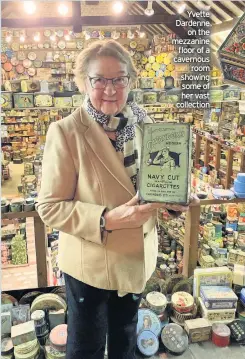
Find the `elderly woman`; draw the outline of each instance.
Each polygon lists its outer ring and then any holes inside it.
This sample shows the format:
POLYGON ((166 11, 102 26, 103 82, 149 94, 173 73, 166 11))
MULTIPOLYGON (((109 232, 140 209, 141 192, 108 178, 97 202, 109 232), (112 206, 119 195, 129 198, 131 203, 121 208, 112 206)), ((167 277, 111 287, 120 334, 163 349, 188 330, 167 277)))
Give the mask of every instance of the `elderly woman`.
MULTIPOLYGON (((142 127, 145 122, 152 122, 146 115, 145 111, 132 102, 127 103, 128 94, 136 78, 136 70, 127 51, 115 41, 96 42, 81 52, 77 59, 75 71, 75 78, 80 91, 87 93, 88 98, 83 106, 61 121, 51 124, 47 136, 44 154, 42 180, 37 209, 44 223, 60 231, 59 250, 59 266, 65 274, 68 308, 68 324, 67 359, 102 359, 104 354, 107 333, 109 359, 135 359, 137 314, 142 292, 146 283, 155 269, 158 250, 157 232, 155 228, 156 210, 164 205, 155 203, 139 204, 137 194, 137 179, 142 142, 142 127)), ((167 208, 178 211, 183 211, 189 208, 174 205, 167 208)))

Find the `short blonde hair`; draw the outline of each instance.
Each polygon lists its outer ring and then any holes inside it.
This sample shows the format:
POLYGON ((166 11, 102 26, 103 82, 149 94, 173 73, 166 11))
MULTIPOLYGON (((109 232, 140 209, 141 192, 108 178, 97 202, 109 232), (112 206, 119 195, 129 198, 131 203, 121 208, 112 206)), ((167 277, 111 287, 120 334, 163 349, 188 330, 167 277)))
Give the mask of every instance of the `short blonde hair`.
POLYGON ((104 56, 113 57, 117 59, 122 63, 127 65, 128 73, 133 84, 134 84, 137 78, 137 71, 129 53, 124 47, 117 42, 113 40, 103 40, 101 41, 97 41, 93 43, 87 48, 81 51, 76 60, 74 72, 75 77, 74 79, 80 91, 83 92, 84 90, 84 84, 87 74, 87 72, 90 61, 98 58, 104 56))

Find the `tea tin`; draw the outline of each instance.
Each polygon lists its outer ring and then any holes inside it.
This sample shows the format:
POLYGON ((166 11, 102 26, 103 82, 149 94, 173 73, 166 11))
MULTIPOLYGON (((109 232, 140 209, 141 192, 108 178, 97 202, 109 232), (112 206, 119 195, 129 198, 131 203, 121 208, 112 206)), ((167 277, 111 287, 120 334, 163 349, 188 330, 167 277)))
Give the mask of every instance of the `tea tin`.
POLYGON ((179 355, 183 353, 188 347, 188 337, 185 331, 180 325, 173 323, 172 323, 165 326, 161 334, 161 339, 163 344, 167 350, 171 353, 175 355, 177 354, 179 355))
POLYGON ((203 318, 207 319, 210 323, 219 322, 228 323, 235 319, 236 309, 207 309, 204 304, 202 299, 200 298, 199 297, 200 310, 203 318))
POLYGON ((72 96, 72 103, 73 107, 78 107, 82 106, 84 99, 84 95, 82 94, 76 94, 72 96))
POLYGON ((149 330, 144 330, 138 335, 137 342, 137 346, 140 352, 145 356, 150 357, 157 353, 157 352, 159 348, 159 341, 157 337, 154 333, 149 330))
POLYGON ((36 340, 36 334, 35 330, 34 321, 29 321, 18 325, 12 326, 11 331, 11 336, 13 343, 14 346, 18 346, 21 344, 36 340))
POLYGON ((72 97, 55 97, 54 100, 54 106, 60 108, 72 107, 72 97))
POLYGON ((11 212, 21 212, 23 209, 24 199, 22 198, 15 198, 11 200, 10 206, 11 212))
POLYGON ((157 92, 144 92, 143 95, 143 103, 146 104, 155 104, 157 101, 157 92))
POLYGON ((131 91, 133 101, 137 103, 138 104, 143 104, 143 96, 144 92, 140 89, 135 89, 131 91))
POLYGON ((142 89, 153 89, 154 85, 154 79, 149 77, 144 77, 142 78, 143 77, 139 78, 139 87, 142 89))
POLYGON ((153 291, 153 292, 148 293, 146 297, 147 306, 157 314, 163 313, 166 308, 167 304, 167 300, 164 294, 161 294, 163 293, 153 291))
POLYGON ((210 339, 211 331, 211 326, 207 319, 202 318, 198 318, 196 319, 186 320, 185 323, 184 328, 188 334, 189 338, 192 343, 198 342, 207 341, 210 339))
POLYGON ((46 345, 45 347, 45 351, 46 357, 48 359, 66 359, 66 354, 65 352, 61 352, 57 350, 50 345, 46 345))
POLYGON ((47 93, 41 93, 39 92, 34 94, 34 103, 36 107, 52 107, 53 105, 53 96, 51 94, 47 93))
POLYGON ((229 309, 236 308, 237 306, 237 301, 238 299, 236 295, 230 287, 220 286, 201 286, 200 291, 200 295, 206 308, 211 309, 229 309))
POLYGON ((34 107, 34 97, 33 93, 24 93, 26 94, 20 93, 15 93, 13 94, 14 100, 14 107, 17 108, 27 108, 34 107))
POLYGON ((6 109, 12 109, 13 105, 12 94, 11 92, 3 91, 1 91, 1 108, 6 109))
POLYGON ((155 334, 158 337, 161 331, 161 323, 158 317, 154 312, 149 309, 139 309, 138 314, 137 332, 138 334, 142 331, 145 330, 149 330, 155 334))
POLYGON ((212 326, 212 341, 216 346, 221 347, 225 347, 229 345, 230 341, 230 334, 231 336, 230 328, 226 325, 222 323, 214 323, 212 326))

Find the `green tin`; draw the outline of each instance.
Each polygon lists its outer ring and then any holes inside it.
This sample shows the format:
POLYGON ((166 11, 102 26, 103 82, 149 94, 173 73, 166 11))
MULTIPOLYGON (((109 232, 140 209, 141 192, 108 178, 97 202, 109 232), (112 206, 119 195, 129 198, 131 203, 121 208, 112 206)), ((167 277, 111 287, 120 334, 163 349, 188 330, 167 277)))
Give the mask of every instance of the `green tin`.
POLYGON ((155 123, 153 124, 144 124, 143 144, 142 148, 139 187, 140 199, 147 202, 157 202, 170 203, 187 204, 189 200, 190 190, 191 162, 191 130, 189 124, 173 123, 155 123))

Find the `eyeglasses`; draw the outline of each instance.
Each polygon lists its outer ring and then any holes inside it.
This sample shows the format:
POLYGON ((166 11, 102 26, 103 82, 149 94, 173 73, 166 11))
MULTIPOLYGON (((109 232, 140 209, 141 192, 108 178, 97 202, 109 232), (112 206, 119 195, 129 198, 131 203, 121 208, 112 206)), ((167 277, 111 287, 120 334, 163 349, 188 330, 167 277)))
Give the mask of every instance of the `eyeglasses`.
POLYGON ((103 89, 107 87, 108 81, 111 81, 114 87, 114 88, 119 89, 127 87, 129 83, 130 76, 128 74, 127 76, 123 76, 110 79, 109 79, 102 77, 92 77, 88 76, 89 79, 91 84, 92 88, 97 89, 103 89))

